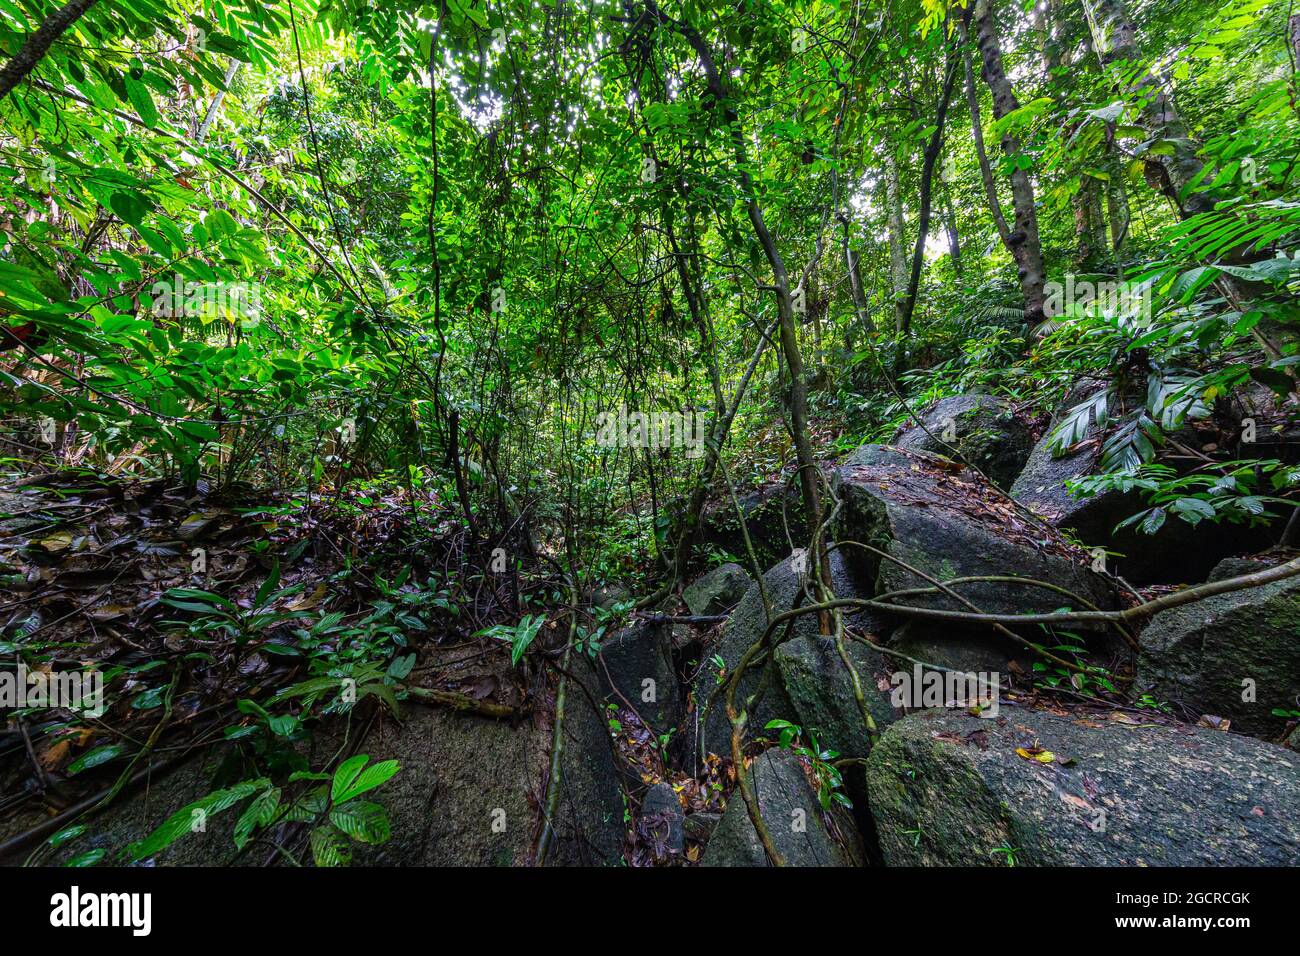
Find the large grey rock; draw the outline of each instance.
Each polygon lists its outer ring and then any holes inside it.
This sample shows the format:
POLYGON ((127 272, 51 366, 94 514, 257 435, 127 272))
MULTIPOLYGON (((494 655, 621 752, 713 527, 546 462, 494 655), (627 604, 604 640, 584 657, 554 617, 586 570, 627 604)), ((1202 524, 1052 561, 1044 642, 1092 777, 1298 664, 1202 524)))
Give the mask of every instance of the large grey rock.
POLYGON ((629 602, 634 599, 634 595, 630 588, 620 583, 600 584, 592 590, 589 596, 590 603, 603 610, 610 610, 618 604, 629 602))
MULTIPOLYGON (((897 560, 858 547, 843 545, 859 578, 871 582, 874 594, 933 588, 926 579, 903 567, 903 563, 941 582, 958 578, 1009 577, 1044 582, 1079 597, 1075 600, 1052 588, 1002 581, 974 581, 950 586, 984 613, 1048 613, 1064 606, 1114 608, 1118 602, 1113 583, 1088 567, 1089 556, 1055 532, 1019 515, 1004 495, 975 475, 929 455, 870 444, 859 449, 838 471, 836 481, 842 503, 838 537, 841 542, 857 541, 897 560)), ((987 641, 987 627, 975 629, 950 620, 911 618, 906 629, 912 639, 953 646, 955 653, 966 654, 987 641)), ((897 595, 891 602, 941 610, 970 612, 969 608, 944 593, 897 595)), ((978 670, 996 669, 1002 661, 998 657, 972 660, 978 670)))
MULTIPOLYGON (((754 583, 724 626, 717 645, 708 653, 722 658, 726 675, 735 670, 748 648, 761 638, 767 626, 767 618, 759 585, 754 583)), ((797 722, 796 710, 786 693, 778 666, 773 662, 768 665, 748 668, 736 696, 738 700, 753 693, 762 681, 766 681, 766 690, 748 721, 749 737, 760 734, 766 723, 775 717, 797 722)), ((788 557, 764 574, 763 583, 774 615, 799 605, 810 603, 803 597, 802 577, 793 569, 793 557, 788 557)), ((719 693, 707 717, 696 730, 697 753, 713 752, 725 756, 730 756, 731 725, 726 716, 724 695, 719 693)), ((836 551, 831 553, 832 585, 838 597, 865 596, 862 587, 850 572, 845 559, 836 551)), ((717 674, 713 667, 708 665, 702 673, 697 688, 697 707, 702 708, 714 694, 717 674)), ((795 617, 790 641, 818 635, 817 615, 809 613, 795 617)), ((779 628, 774 637, 779 639, 784 631, 779 628)))
MULTIPOLYGON (((1156 614, 1141 635, 1136 684, 1139 690, 1190 710, 1193 719, 1203 713, 1231 719, 1233 730, 1274 738, 1285 726, 1286 718, 1271 715, 1273 708, 1294 709, 1300 685, 1300 576, 1255 588, 1226 593, 1156 614)), ((1229 560, 1218 565, 1210 580, 1218 580, 1260 570, 1264 565, 1258 562, 1229 560)))
POLYGON ((737 563, 726 563, 704 574, 683 590, 683 599, 692 615, 715 615, 728 611, 742 598, 753 582, 752 577, 737 563))
POLYGON ((1077 445, 1073 451, 1057 459, 1050 450, 1051 427, 1033 449, 1024 468, 1009 489, 1011 497, 1059 529, 1067 529, 1089 547, 1099 546, 1118 554, 1108 557, 1108 569, 1137 584, 1202 581, 1218 560, 1240 552, 1258 550, 1269 543, 1266 530, 1236 525, 1219 525, 1204 521, 1195 526, 1171 515, 1155 534, 1148 534, 1133 526, 1116 531, 1117 524, 1149 508, 1139 491, 1108 490, 1088 497, 1076 497, 1068 491, 1065 483, 1099 472, 1101 440, 1094 436, 1077 445))
MULTIPOLYGON (((391 824, 391 840, 375 847, 352 843, 353 865, 424 866, 514 866, 528 863, 537 816, 529 801, 542 772, 547 738, 528 722, 517 725, 409 702, 402 710, 402 723, 385 716, 374 725, 361 750, 374 762, 397 759, 400 772, 364 797, 385 807, 391 824)), ((122 796, 91 821, 86 835, 63 847, 50 863, 97 847, 109 850, 108 863, 126 846, 145 837, 179 809, 242 778, 221 769, 229 750, 220 746, 155 779, 145 788, 122 796)), ((232 830, 243 805, 209 816, 204 832, 187 833, 150 860, 152 866, 221 866, 235 855, 232 830)), ((324 767, 343 745, 342 721, 320 728, 303 746, 303 754, 312 769, 324 767)), ((265 843, 252 845, 237 862, 260 866, 271 851, 265 843)))
MULTIPOLYGON (((767 567, 789 555, 793 546, 800 546, 809 540, 810 531, 799 485, 794 482, 772 482, 737 498, 760 567, 767 567)), ((700 539, 704 544, 718 549, 749 565, 748 555, 740 522, 729 494, 723 494, 709 504, 701 516, 700 539)))
MULTIPOLYGON (((821 747, 836 751, 843 756, 864 756, 870 748, 870 734, 855 692, 852 678, 840 655, 833 638, 806 633, 778 647, 777 662, 783 687, 796 715, 796 723, 807 731, 814 732, 821 747)), ((867 709, 877 729, 881 730, 901 714, 891 706, 888 693, 880 688, 888 686, 888 677, 893 670, 884 654, 846 637, 843 647, 857 674, 867 709)))
MULTIPOLYGON (((859 836, 846 813, 824 814, 816 793, 810 784, 798 759, 788 750, 772 749, 755 759, 749 771, 762 817, 775 847, 789 866, 841 867, 862 865, 864 859, 859 836), (836 835, 826 822, 829 817, 836 835)), ((709 841, 702 860, 703 865, 713 867, 755 867, 768 865, 767 856, 738 788, 732 795, 721 820, 709 841)))
POLYGON ((626 832, 625 818, 628 806, 621 763, 615 756, 607 714, 593 706, 593 699, 602 706, 601 685, 594 663, 583 657, 575 660, 572 674, 587 690, 571 685, 567 697, 561 770, 560 804, 554 826, 555 838, 546 860, 547 866, 617 866, 622 858, 626 832))
POLYGON ((923 428, 913 423, 901 431, 895 442, 898 447, 954 457, 948 445, 1000 487, 1009 488, 1025 465, 1034 443, 1028 425, 1016 417, 1009 403, 991 396, 975 393, 942 399, 920 415, 923 428), (952 434, 952 441, 945 441, 944 434, 952 434))
MULTIPOLYGON (((1004 674, 1018 670, 1028 672, 1036 658, 1031 651, 990 629, 978 631, 963 628, 955 631, 939 629, 921 622, 907 622, 894 631, 887 644, 890 649, 924 664, 965 672, 989 671, 1004 674)), ((903 665, 901 669, 906 670, 911 665, 903 665)))
POLYGON ((667 625, 640 621, 620 630, 603 642, 594 667, 605 702, 623 706, 631 705, 656 734, 666 733, 678 725, 682 707, 681 692, 671 653, 671 628, 667 625))
POLYGON ((640 817, 638 822, 642 834, 654 849, 656 859, 663 859, 670 856, 679 856, 683 853, 685 841, 684 821, 685 817, 679 798, 669 783, 659 783, 650 787, 643 798, 640 817))
POLYGON ((1114 722, 1004 709, 1001 718, 987 720, 952 711, 926 711, 893 723, 873 752, 867 766, 867 784, 881 852, 887 865, 1001 866, 999 847, 1013 849, 1019 865, 1164 866, 1295 866, 1300 860, 1300 756, 1280 747, 1218 730, 1114 722), (1049 764, 1020 756, 1017 749, 1041 748, 1055 755, 1049 764))

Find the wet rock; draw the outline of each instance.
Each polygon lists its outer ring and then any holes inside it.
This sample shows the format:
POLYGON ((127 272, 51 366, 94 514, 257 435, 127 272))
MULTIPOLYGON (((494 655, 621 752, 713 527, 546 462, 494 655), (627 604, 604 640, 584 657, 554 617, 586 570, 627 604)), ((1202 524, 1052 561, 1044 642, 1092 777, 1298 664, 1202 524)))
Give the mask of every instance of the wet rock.
POLYGON ((684 828, 684 815, 679 798, 670 784, 660 783, 648 788, 642 802, 640 824, 644 833, 654 846, 663 848, 664 854, 677 855, 683 854, 685 837, 684 828))
MULTIPOLYGON (((788 556, 793 547, 802 546, 809 540, 810 531, 800 489, 793 482, 773 482, 738 498, 759 566, 767 567, 788 556)), ((739 519, 729 494, 723 494, 707 506, 701 517, 700 538, 703 544, 716 548, 749 565, 748 555, 739 519)))
MULTIPOLYGON (((858 834, 845 814, 824 814, 816 793, 811 786, 797 757, 787 750, 772 749, 753 760, 750 771, 760 811, 776 849, 790 866, 828 866, 841 867, 862 865, 864 858, 858 834)), ((752 867, 768 865, 767 856, 738 789, 732 796, 720 823, 709 841, 702 860, 704 866, 719 867, 733 866, 752 867)))
MULTIPOLYGON (((1082 610, 1088 603, 1104 609, 1118 606, 1112 581, 1090 570, 1088 554, 1069 544, 1062 536, 1018 514, 1006 497, 977 476, 930 455, 871 444, 856 451, 835 477, 842 503, 838 540, 859 542, 877 550, 842 545, 859 578, 872 583, 871 594, 897 593, 890 603, 947 611, 970 612, 970 608, 944 593, 934 593, 932 584, 903 564, 942 582, 964 577, 973 579, 950 587, 984 613, 1047 613, 1071 604, 1082 610), (1028 579, 1024 585, 1008 579, 1028 579)), ((988 631, 956 621, 908 617, 906 636, 934 648, 949 648, 947 654, 974 670, 996 670, 1006 664, 1006 648, 987 655, 988 631)))
MULTIPOLYGON (((728 674, 735 669, 750 646, 761 638, 768 624, 760 589, 757 582, 747 593, 724 626, 721 636, 712 653, 720 657, 728 674)), ((797 722, 796 710, 785 691, 779 667, 774 663, 768 668, 749 668, 742 679, 737 698, 750 695, 766 678, 766 691, 749 719, 749 736, 760 734, 765 724, 776 717, 797 722)), ((802 593, 803 574, 794 570, 795 558, 790 557, 773 567, 764 575, 763 584, 775 615, 807 602, 802 593)), ((699 753, 712 752, 729 757, 731 727, 726 715, 723 697, 720 693, 707 719, 697 730, 699 753)), ((839 597, 861 596, 865 593, 839 552, 831 552, 832 586, 839 597)), ((697 707, 703 707, 715 690, 717 673, 713 666, 707 664, 697 684, 697 707)), ((791 641, 818 635, 817 615, 809 613, 795 617, 791 641)))
POLYGON ((666 733, 678 725, 681 715, 682 703, 680 686, 672 661, 672 633, 669 625, 639 621, 619 631, 602 643, 594 668, 605 701, 620 706, 630 704, 656 734, 666 733))
MULTIPOLYGON (((1136 685, 1138 690, 1185 708, 1192 718, 1208 713, 1231 719, 1231 730, 1273 738, 1284 728, 1286 718, 1273 715, 1271 710, 1295 708, 1300 686, 1300 578, 1293 578, 1258 587, 1218 595, 1156 614, 1141 635, 1136 685)), ((1217 566, 1210 580, 1219 580, 1257 571, 1268 565, 1257 561, 1229 560, 1217 566)))
POLYGON ((683 599, 692 615, 711 615, 722 614, 734 607, 753 583, 752 577, 738 564, 728 562, 703 575, 683 591, 683 599))
POLYGON ((991 396, 976 393, 945 398, 934 404, 920 416, 924 428, 913 423, 902 431, 894 443, 899 447, 953 457, 949 445, 1000 487, 1009 488, 1024 467, 1034 444, 1028 425, 1016 417, 1009 403, 991 396), (945 434, 952 436, 950 440, 943 438, 945 434))
POLYGON ((867 785, 880 848, 887 865, 993 866, 1005 864, 1008 850, 1021 866, 1293 866, 1300 862, 1300 757, 1284 748, 1218 730, 1055 716, 1050 713, 1005 710, 1000 718, 987 720, 952 711, 927 710, 892 724, 868 760, 867 785), (1050 762, 1025 758, 1017 750, 1051 752, 1050 762))
POLYGON ((1034 447, 1023 471, 1011 485, 1010 494, 1017 501, 1058 528, 1069 530, 1088 547, 1097 546, 1118 553, 1107 557, 1107 569, 1136 584, 1175 583, 1203 580, 1217 561, 1229 555, 1258 550, 1271 543, 1266 529, 1251 529, 1236 525, 1218 525, 1205 520, 1195 526, 1170 515, 1155 534, 1148 534, 1132 526, 1116 531, 1118 524, 1149 507, 1140 492, 1112 489, 1084 498, 1075 497, 1066 489, 1066 483, 1098 472, 1102 442, 1095 437, 1081 443, 1074 451, 1057 459, 1050 449, 1051 428, 1034 447))

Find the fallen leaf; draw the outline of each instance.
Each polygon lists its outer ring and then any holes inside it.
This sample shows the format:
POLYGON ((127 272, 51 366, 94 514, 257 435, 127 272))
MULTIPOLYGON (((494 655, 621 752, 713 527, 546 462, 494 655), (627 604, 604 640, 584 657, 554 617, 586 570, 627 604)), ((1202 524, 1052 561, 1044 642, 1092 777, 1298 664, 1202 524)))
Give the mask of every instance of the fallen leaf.
POLYGON ((1055 759, 1055 754, 1040 748, 1017 748, 1016 753, 1024 759, 1036 761, 1042 763, 1052 763, 1055 759))

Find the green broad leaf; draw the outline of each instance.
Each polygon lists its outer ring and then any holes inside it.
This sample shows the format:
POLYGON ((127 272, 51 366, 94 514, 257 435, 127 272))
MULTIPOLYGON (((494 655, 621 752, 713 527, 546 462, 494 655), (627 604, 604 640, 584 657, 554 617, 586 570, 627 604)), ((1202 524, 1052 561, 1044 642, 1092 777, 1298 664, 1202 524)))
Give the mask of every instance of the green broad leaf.
POLYGON ((233 836, 236 849, 242 849, 255 829, 267 826, 275 820, 281 799, 281 789, 277 787, 264 791, 252 800, 235 825, 233 836))
POLYGON ((64 865, 71 868, 83 868, 93 866, 97 864, 103 859, 107 852, 106 848, 96 848, 77 855, 69 859, 64 865))
MULTIPOLYGON (((355 757, 340 766, 334 777, 331 795, 332 801, 336 804, 344 803, 387 782, 401 769, 397 760, 389 760, 377 763, 356 773, 351 772, 356 768, 347 765, 359 759, 355 757), (342 786, 340 774, 344 772, 346 767, 348 776, 342 786)), ((368 755, 363 755, 362 764, 369 760, 368 755)))
POLYGON ((342 832, 352 839, 365 844, 380 844, 386 842, 391 836, 389 820, 386 810, 379 804, 362 801, 351 801, 330 810, 329 820, 342 832))
POLYGON ((120 192, 115 192, 110 196, 109 205, 112 211, 125 222, 134 227, 138 228, 150 208, 150 203, 140 195, 134 193, 120 192))
POLYGON ((85 833, 89 827, 85 824, 77 824, 61 830, 50 836, 46 842, 52 848, 57 848, 75 839, 85 833))
POLYGON ((1141 526, 1141 530, 1147 534, 1155 534, 1164 524, 1167 516, 1164 508, 1156 508, 1151 510, 1143 520, 1141 526))
POLYGON ((154 855, 165 849, 186 833, 197 832, 200 825, 206 826, 207 819, 237 804, 248 797, 270 786, 270 781, 264 778, 242 782, 230 788, 215 791, 202 798, 179 809, 145 838, 129 845, 126 849, 127 857, 134 862, 154 855))
POLYGON ((254 608, 260 608, 264 607, 279 584, 280 576, 280 567, 277 560, 273 565, 268 576, 257 591, 253 604, 254 608))
POLYGON ((126 747, 121 744, 110 744, 95 748, 72 762, 67 768, 67 774, 73 775, 106 763, 116 758, 126 752, 126 747))
POLYGON ((139 117, 148 127, 154 127, 158 125, 159 115, 148 87, 128 74, 124 78, 124 83, 128 98, 139 117))
POLYGON ((314 861, 317 867, 338 867, 347 866, 351 860, 351 850, 345 835, 332 825, 326 824, 312 830, 309 839, 314 861))

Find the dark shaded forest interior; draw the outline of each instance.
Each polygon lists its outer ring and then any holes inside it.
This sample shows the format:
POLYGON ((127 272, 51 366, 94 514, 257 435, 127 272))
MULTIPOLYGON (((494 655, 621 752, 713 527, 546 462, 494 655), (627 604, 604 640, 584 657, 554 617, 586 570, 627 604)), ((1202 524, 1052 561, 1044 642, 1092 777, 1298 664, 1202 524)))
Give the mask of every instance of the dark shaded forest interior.
POLYGON ((396 0, 68 0, 0 0, 0 862, 12 866, 1293 866, 1300 863, 1300 308, 1300 15, 1280 0, 396 0))

